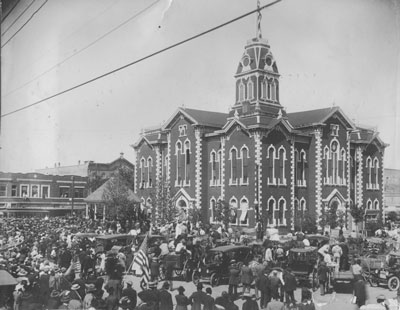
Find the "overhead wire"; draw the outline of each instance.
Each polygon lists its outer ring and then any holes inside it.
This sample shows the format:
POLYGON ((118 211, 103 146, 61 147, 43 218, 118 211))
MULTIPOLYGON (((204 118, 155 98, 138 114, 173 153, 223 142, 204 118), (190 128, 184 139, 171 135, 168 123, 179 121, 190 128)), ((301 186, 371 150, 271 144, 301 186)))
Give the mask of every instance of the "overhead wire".
POLYGON ((36 0, 33 0, 16 18, 5 30, 5 31, 0 34, 3 35, 16 23, 19 19, 32 5, 36 0))
POLYGON ((112 70, 88 80, 42 99, 22 107, 3 114, 0 117, 2 118, 16 113, 27 109, 49 100, 91 83, 120 71, 143 61, 181 45, 203 36, 209 33, 219 29, 248 16, 278 3, 283 0, 277 0, 249 12, 239 16, 224 23, 214 27, 195 35, 152 53, 129 63, 112 70))
POLYGON ((42 8, 48 1, 49 0, 45 0, 37 10, 33 12, 33 13, 23 25, 8 39, 5 43, 1 45, 1 49, 2 48, 16 36, 32 19, 42 8))
POLYGON ((126 24, 139 16, 162 0, 156 0, 148 6, 134 15, 130 17, 122 23, 113 28, 90 43, 72 54, 61 61, 57 63, 41 73, 35 76, 31 79, 3 95, 3 99, 4 98, 37 80, 38 79, 61 65, 70 59, 84 51, 117 30, 126 24))

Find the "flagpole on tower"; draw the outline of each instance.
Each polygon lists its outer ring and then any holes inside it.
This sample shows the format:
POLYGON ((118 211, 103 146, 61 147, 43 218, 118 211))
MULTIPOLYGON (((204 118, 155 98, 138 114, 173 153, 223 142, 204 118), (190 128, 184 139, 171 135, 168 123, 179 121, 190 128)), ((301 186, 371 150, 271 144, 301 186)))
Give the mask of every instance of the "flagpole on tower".
POLYGON ((258 12, 257 19, 257 28, 256 35, 257 39, 261 39, 262 38, 261 27, 261 22, 262 16, 260 8, 260 0, 257 0, 257 8, 258 12))

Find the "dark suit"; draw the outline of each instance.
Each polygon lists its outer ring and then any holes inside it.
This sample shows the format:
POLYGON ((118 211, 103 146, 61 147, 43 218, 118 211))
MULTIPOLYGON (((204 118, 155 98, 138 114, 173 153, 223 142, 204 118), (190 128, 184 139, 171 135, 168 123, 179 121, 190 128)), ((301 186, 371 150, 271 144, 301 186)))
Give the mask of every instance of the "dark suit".
POLYGON ((297 286, 296 278, 295 277, 292 273, 288 272, 284 272, 283 276, 284 282, 284 287, 286 298, 286 302, 289 303, 295 303, 294 292, 296 290, 297 286))
POLYGON ((129 298, 131 302, 129 307, 130 309, 134 309, 136 307, 137 301, 137 294, 135 290, 130 286, 129 286, 123 290, 121 295, 122 297, 125 296, 129 298))
POLYGON ((192 294, 189 298, 189 299, 192 304, 192 310, 201 310, 202 306, 204 303, 206 297, 206 293, 205 293, 202 291, 197 291, 193 293, 192 294))
POLYGON ((266 307, 268 303, 271 299, 271 284, 270 280, 268 276, 264 274, 261 274, 256 283, 258 289, 261 293, 260 306, 262 309, 266 308, 266 307))
POLYGON ((173 307, 172 296, 167 290, 163 289, 162 288, 159 292, 159 310, 173 310, 173 307))
POLYGON ((207 294, 204 297, 204 305, 203 310, 214 310, 215 301, 213 297, 211 295, 207 294))

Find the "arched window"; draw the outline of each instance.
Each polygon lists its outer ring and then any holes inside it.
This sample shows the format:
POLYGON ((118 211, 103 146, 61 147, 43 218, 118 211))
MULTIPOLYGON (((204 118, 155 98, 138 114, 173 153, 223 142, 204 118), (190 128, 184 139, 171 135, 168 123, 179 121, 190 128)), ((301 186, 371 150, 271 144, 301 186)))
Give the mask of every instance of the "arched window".
POLYGON ((218 185, 221 185, 222 166, 222 152, 220 149, 217 153, 218 168, 218 172, 217 181, 218 185))
POLYGON ((299 154, 299 152, 297 151, 295 151, 296 159, 296 184, 299 186, 306 186, 306 152, 302 149, 299 154))
POLYGON ((300 208, 303 213, 306 209, 306 200, 303 198, 301 198, 300 203, 300 208))
POLYGON ((372 177, 373 187, 375 189, 379 189, 379 162, 378 158, 375 157, 373 163, 373 179, 372 177))
POLYGON ((372 161, 371 157, 368 157, 366 161, 366 165, 367 171, 366 170, 367 176, 367 189, 372 189, 372 161))
POLYGON ((324 164, 323 170, 325 175, 324 180, 324 184, 330 184, 330 174, 329 165, 330 159, 329 152, 329 148, 326 146, 324 149, 324 155, 323 166, 324 164))
POLYGON ((286 205, 286 201, 284 198, 280 198, 278 202, 277 219, 278 226, 279 225, 286 225, 286 219, 285 215, 286 205))
POLYGON ((268 184, 272 185, 276 184, 275 173, 275 147, 272 145, 270 145, 267 151, 268 167, 268 184))
POLYGON ((140 172, 141 177, 140 182, 140 189, 146 188, 145 187, 146 179, 145 175, 145 170, 146 162, 144 158, 142 158, 140 162, 140 166, 141 174, 140 172))
POLYGON ((248 225, 248 212, 249 206, 247 198, 242 198, 240 202, 240 212, 241 210, 240 217, 240 224, 243 225, 248 225))
POLYGON ((169 167, 169 156, 167 156, 169 155, 165 156, 164 165, 164 180, 168 180, 169 176, 168 177, 169 167))
POLYGON ((273 80, 271 86, 271 99, 272 101, 276 101, 276 87, 275 80, 273 80))
POLYGON ((182 144, 179 140, 178 142, 177 140, 175 149, 176 161, 176 177, 175 186, 182 186, 182 184, 184 173, 184 165, 182 153, 182 144))
POLYGON ((370 210, 372 209, 372 201, 369 199, 367 202, 367 209, 370 210))
POLYGON ((249 100, 253 100, 254 98, 254 84, 250 79, 249 82, 247 84, 247 99, 249 100))
POLYGON ((267 86, 267 99, 270 100, 271 100, 272 94, 272 82, 273 81, 269 80, 266 82, 268 83, 267 86))
POLYGON ((274 225, 274 221, 275 221, 274 217, 275 207, 276 202, 274 198, 272 196, 268 201, 268 224, 270 225, 274 225))
POLYGON ((278 159, 279 165, 278 170, 276 175, 278 182, 278 184, 282 185, 286 185, 285 169, 286 159, 286 151, 284 147, 282 146, 281 146, 278 151, 278 159))
POLYGON ((239 85, 239 102, 243 102, 245 99, 245 87, 242 81, 241 81, 239 85))
POLYGON ((190 156, 191 152, 190 147, 190 141, 186 140, 184 144, 185 162, 185 178, 184 182, 187 186, 189 182, 190 184, 190 166, 191 160, 190 156))
POLYGON ((379 201, 376 199, 375 198, 374 205, 374 210, 379 210, 379 201))
POLYGON ((233 224, 237 224, 238 208, 238 203, 236 199, 237 198, 232 197, 229 204, 230 204, 230 223, 233 224))
POLYGON ((230 184, 235 185, 237 184, 238 173, 237 164, 237 149, 233 147, 230 151, 231 170, 231 173, 230 184))
POLYGON ((332 174, 332 183, 330 184, 338 184, 338 163, 339 155, 338 157, 339 151, 339 145, 337 141, 332 141, 331 146, 331 158, 332 164, 331 162, 332 174))
POLYGON ((241 180, 241 184, 248 184, 249 178, 248 174, 249 172, 249 159, 248 148, 246 147, 242 147, 241 152, 241 169, 242 175, 241 180))
POLYGON ((216 185, 217 175, 217 160, 215 151, 212 151, 210 155, 210 160, 211 176, 210 185, 216 185))
POLYGON ((152 162, 152 158, 150 156, 147 161, 148 172, 147 177, 147 187, 152 187, 152 166, 153 166, 152 162))
POLYGON ((265 99, 263 100, 267 99, 267 82, 264 78, 264 80, 262 80, 261 85, 261 99, 265 99))
POLYGON ((343 185, 346 185, 346 166, 347 156, 346 152, 344 148, 342 148, 341 153, 340 159, 339 174, 341 181, 340 183, 343 185))
POLYGON ((216 200, 215 198, 211 198, 210 203, 210 220, 211 222, 215 222, 217 221, 216 216, 217 212, 216 207, 216 200))
POLYGON ((277 80, 275 80, 275 99, 278 103, 279 101, 279 81, 277 80))

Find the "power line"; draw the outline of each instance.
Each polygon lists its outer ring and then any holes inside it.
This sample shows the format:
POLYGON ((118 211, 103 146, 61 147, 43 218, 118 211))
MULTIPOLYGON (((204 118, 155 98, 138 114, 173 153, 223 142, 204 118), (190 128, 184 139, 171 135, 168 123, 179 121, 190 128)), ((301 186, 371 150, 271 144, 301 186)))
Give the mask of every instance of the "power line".
POLYGON ((45 0, 42 4, 29 18, 12 36, 2 45, 1 44, 1 48, 2 48, 18 34, 29 22, 41 9, 48 1, 49 0, 45 0))
POLYGON ((156 4, 162 0, 156 0, 148 6, 136 14, 132 16, 126 20, 122 23, 113 28, 101 36, 82 48, 51 67, 43 72, 33 77, 33 78, 17 87, 6 93, 3 97, 4 98, 8 96, 18 90, 30 84, 49 72, 58 67, 70 59, 78 54, 79 54, 95 44, 106 37, 107 36, 120 28, 152 7, 156 4))
POLYGON ((21 0, 17 0, 14 4, 13 6, 4 17, 3 17, 1 22, 3 23, 3 22, 10 14, 15 8, 18 4, 20 1, 21 0))
POLYGON ((59 96, 86 85, 110 75, 127 68, 138 63, 162 53, 176 47, 193 40, 219 29, 250 15, 262 10, 275 4, 283 0, 277 0, 273 2, 251 11, 217 26, 214 27, 198 34, 164 48, 146 56, 122 66, 86 81, 71 87, 52 95, 35 102, 12 111, 5 113, 0 116, 3 117, 11 115, 39 104, 59 96))
POLYGON ((33 0, 18 16, 9 26, 1 35, 4 35, 18 20, 32 5, 36 0, 33 0))

